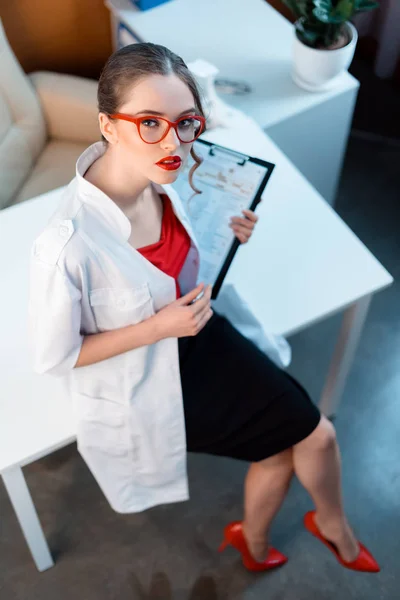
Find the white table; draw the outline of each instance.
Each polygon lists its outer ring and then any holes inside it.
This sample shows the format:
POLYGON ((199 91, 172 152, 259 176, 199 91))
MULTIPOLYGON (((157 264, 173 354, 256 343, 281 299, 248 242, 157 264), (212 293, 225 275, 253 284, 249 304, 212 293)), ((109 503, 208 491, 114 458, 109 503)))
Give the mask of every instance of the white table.
POLYGON ((253 118, 267 133, 330 204, 334 203, 359 84, 355 78, 345 71, 334 90, 322 93, 311 93, 300 88, 291 80, 293 25, 264 0, 199 0, 173 0, 148 11, 138 11, 129 0, 105 0, 111 12, 114 47, 118 48, 135 41, 149 41, 165 45, 189 62, 201 58, 215 65, 220 71, 217 77, 245 81, 252 87, 252 93, 244 96, 224 95, 224 100, 253 118))
POLYGON ((72 442, 75 438, 75 431, 69 399, 64 385, 60 379, 37 375, 32 372, 27 342, 27 310, 29 253, 33 240, 43 227, 56 205, 61 193, 62 187, 42 196, 37 200, 27 201, 13 208, 0 211, 0 270, 2 282, 0 329, 0 375, 1 389, 0 412, 0 470, 7 490, 37 567, 41 571, 53 566, 53 562, 23 475, 22 467, 72 442))
MULTIPOLYGON (((321 402, 322 409, 329 414, 335 410, 347 375, 372 295, 392 283, 392 277, 350 230, 277 147, 252 120, 244 117, 233 131, 215 130, 205 136, 210 140, 277 163, 258 210, 260 220, 250 243, 240 248, 225 281, 234 286, 267 330, 286 335, 296 332, 328 316, 345 309, 343 325, 334 354, 321 402)), ((0 212, 0 274, 2 285, 0 320, 0 376, 2 396, 0 406, 0 471, 38 569, 44 570, 53 564, 21 467, 75 440, 75 428, 67 394, 59 379, 31 374, 27 349, 26 326, 29 250, 34 239, 54 210, 62 192, 61 188, 0 212)))

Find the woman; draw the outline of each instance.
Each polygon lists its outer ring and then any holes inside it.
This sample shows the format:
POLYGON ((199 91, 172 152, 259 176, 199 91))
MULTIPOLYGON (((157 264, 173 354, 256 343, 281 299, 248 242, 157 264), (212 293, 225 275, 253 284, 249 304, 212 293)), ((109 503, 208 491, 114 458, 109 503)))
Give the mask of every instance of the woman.
MULTIPOLYGON (((205 120, 197 86, 183 60, 159 44, 141 43, 122 48, 108 59, 98 85, 99 124, 103 140, 89 147, 77 161, 76 175, 66 190, 62 204, 33 247, 30 309, 36 370, 56 375, 70 375, 77 418, 78 448, 109 501, 117 512, 136 512, 158 504, 187 500, 186 450, 230 457, 252 462, 245 483, 244 520, 227 525, 221 550, 229 543, 241 552, 245 566, 252 570, 266 570, 286 563, 286 557, 268 545, 267 534, 294 472, 315 501, 316 511, 306 514, 305 526, 328 546, 344 566, 357 570, 378 571, 379 567, 368 551, 356 540, 344 514, 341 494, 339 452, 332 424, 320 414, 302 387, 231 326, 228 320, 213 312, 210 305, 211 288, 197 283, 199 253, 189 221, 171 185, 191 151, 197 167, 199 160, 191 145, 204 129, 205 120)), ((242 244, 249 240, 257 218, 251 211, 232 219, 231 227, 242 244)))

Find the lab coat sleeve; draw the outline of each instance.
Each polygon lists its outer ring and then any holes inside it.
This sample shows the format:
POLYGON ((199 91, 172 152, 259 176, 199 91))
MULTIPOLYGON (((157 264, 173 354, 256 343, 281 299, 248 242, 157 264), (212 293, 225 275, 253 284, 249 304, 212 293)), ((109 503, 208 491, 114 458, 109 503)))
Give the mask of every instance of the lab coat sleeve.
POLYGON ((63 376, 73 369, 77 361, 83 341, 83 336, 80 332, 81 328, 81 293, 65 273, 61 271, 58 264, 51 265, 32 259, 30 273, 29 318, 29 328, 30 344, 33 356, 33 367, 36 372, 42 374, 46 373, 56 376, 63 376))

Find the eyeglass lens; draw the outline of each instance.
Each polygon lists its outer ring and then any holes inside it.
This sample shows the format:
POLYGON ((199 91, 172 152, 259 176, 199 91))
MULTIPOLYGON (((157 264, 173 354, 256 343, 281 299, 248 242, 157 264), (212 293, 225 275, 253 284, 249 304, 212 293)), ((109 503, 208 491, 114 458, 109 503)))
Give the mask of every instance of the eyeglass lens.
MULTIPOLYGON (((151 119, 145 118, 140 123, 140 134, 143 140, 150 143, 154 143, 160 141, 164 135, 168 127, 168 123, 160 119, 152 118, 151 119)), ((178 122, 177 131, 180 141, 187 143, 195 140, 198 136, 201 129, 201 121, 200 121, 194 117, 188 117, 178 122)))

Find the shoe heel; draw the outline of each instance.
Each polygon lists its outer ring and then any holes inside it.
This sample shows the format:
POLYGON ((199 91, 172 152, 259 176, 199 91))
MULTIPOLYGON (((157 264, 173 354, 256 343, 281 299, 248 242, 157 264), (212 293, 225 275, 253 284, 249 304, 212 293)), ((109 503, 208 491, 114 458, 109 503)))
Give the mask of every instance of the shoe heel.
POLYGON ((229 540, 228 542, 225 538, 220 545, 218 549, 218 552, 222 552, 226 549, 229 544, 229 540))

